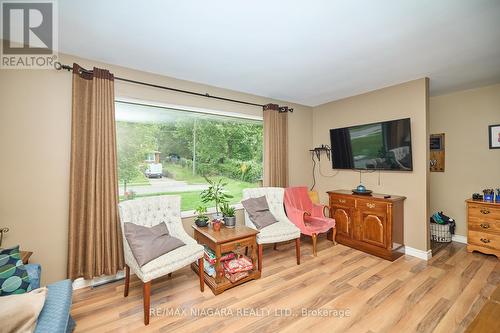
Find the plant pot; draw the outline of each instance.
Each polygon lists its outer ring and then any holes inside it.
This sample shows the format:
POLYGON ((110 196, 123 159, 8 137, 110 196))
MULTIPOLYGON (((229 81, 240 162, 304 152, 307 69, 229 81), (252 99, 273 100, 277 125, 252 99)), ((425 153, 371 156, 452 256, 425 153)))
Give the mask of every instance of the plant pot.
POLYGON ((212 225, 213 230, 217 232, 220 231, 221 227, 221 222, 218 220, 215 221, 217 222, 213 222, 212 225))
POLYGON ((213 215, 212 213, 213 220, 223 220, 223 214, 221 213, 214 213, 213 215))
POLYGON ((500 195, 496 195, 496 202, 499 203, 500 203, 500 195))
POLYGON ((206 227, 208 224, 208 220, 203 220, 197 219, 196 218, 195 223, 198 227, 206 227))
POLYGON ((234 228, 236 223, 236 217, 232 216, 234 217, 224 217, 224 223, 227 228, 234 228))

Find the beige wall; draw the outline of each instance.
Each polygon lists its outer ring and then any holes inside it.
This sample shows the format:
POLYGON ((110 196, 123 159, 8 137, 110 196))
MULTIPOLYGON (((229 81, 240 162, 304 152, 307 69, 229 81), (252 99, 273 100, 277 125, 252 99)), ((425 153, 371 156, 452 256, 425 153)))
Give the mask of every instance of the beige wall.
POLYGON ((467 231, 466 220, 465 200, 475 192, 482 193, 483 188, 500 188, 500 149, 489 149, 488 142, 488 125, 500 124, 500 84, 476 89, 463 91, 430 98, 430 133, 445 133, 445 172, 434 172, 430 174, 431 198, 431 212, 442 211, 446 214, 455 218, 457 222, 456 234, 466 236, 467 231))
MULTIPOLYGON (((344 99, 328 103, 314 108, 313 117, 313 145, 330 144, 329 129, 409 117, 411 118, 413 164, 414 170, 410 172, 380 172, 380 184, 378 183, 379 173, 364 173, 362 177, 363 183, 370 189, 376 192, 389 194, 406 196, 404 217, 405 245, 424 251, 428 250, 428 241, 427 208, 428 204, 427 183, 427 117, 428 82, 425 78, 409 82, 344 99)), ((323 201, 327 202, 326 191, 337 189, 353 189, 359 184, 359 172, 348 170, 333 171, 329 161, 322 157, 321 166, 321 173, 317 172, 317 188, 323 201)))
MULTIPOLYGON (((71 107, 71 73, 52 70, 0 70, 0 226, 8 226, 11 230, 6 236, 4 246, 20 244, 22 248, 34 251, 32 261, 43 265, 43 283, 49 283, 65 277, 67 254, 67 232, 71 107)), ((110 69, 115 75, 143 81, 165 85, 260 103, 273 102, 293 107, 296 111, 289 116, 289 149, 290 181, 292 185, 307 184, 311 182, 308 150, 312 145, 312 110, 307 107, 185 81, 62 55, 63 62, 69 64, 75 61, 87 68, 94 66, 110 69)), ((130 84, 116 81, 116 96, 187 106, 258 115, 262 114, 261 108, 219 101, 130 84)), ((185 226, 191 222, 187 218, 185 226)))

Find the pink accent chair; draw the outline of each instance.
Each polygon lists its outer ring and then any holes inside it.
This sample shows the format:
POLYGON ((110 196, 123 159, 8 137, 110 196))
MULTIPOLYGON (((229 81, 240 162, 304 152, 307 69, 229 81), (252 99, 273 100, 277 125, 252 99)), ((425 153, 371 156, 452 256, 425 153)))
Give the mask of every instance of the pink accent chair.
POLYGON ((316 242, 317 242, 317 234, 328 232, 331 228, 332 230, 327 236, 329 240, 333 241, 334 245, 336 244, 335 239, 336 235, 335 220, 325 216, 324 211, 326 206, 318 204, 314 204, 309 197, 307 187, 291 187, 285 189, 284 204, 288 218, 300 229, 301 233, 312 237, 313 245, 313 255, 317 256, 316 242))

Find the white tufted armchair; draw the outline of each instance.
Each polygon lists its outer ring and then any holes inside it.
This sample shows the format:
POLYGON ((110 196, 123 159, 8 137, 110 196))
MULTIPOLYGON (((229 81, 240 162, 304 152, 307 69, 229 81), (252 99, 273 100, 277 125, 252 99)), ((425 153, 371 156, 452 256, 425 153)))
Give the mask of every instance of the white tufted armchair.
MULTIPOLYGON (((274 248, 276 249, 276 243, 287 241, 295 239, 296 249, 296 255, 297 265, 300 265, 300 229, 295 226, 288 218, 284 209, 284 189, 276 187, 262 187, 260 188, 251 188, 243 190, 243 200, 250 198, 255 198, 265 196, 269 206, 270 211, 278 221, 278 222, 263 228, 259 230, 259 234, 257 234, 258 254, 258 267, 259 271, 262 271, 262 266, 263 244, 274 244, 274 248)), ((250 219, 245 209, 245 225, 256 230, 256 227, 250 219)))
POLYGON ((203 265, 203 254, 204 248, 188 235, 184 229, 182 224, 180 212, 180 196, 160 196, 156 197, 145 198, 122 202, 119 205, 120 220, 123 234, 123 228, 125 221, 143 226, 151 227, 161 223, 166 223, 169 234, 181 240, 185 245, 180 247, 153 260, 140 267, 134 257, 125 236, 123 236, 124 252, 125 261, 126 265, 125 270, 126 275, 125 282, 124 297, 128 296, 130 273, 130 268, 143 283, 144 311, 144 320, 145 326, 149 324, 150 295, 151 281, 159 277, 169 274, 198 260, 200 285, 200 290, 204 292, 203 265))

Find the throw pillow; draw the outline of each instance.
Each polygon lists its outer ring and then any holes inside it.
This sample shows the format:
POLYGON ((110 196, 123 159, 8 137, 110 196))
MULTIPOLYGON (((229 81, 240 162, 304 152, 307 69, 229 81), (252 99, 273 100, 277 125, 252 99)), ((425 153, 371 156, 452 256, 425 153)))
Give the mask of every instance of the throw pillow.
POLYGON ((124 223, 124 233, 131 250, 136 260, 140 267, 157 258, 175 249, 185 245, 182 241, 175 237, 169 235, 169 232, 165 223, 161 223, 151 228, 130 223, 124 223))
POLYGON ((251 198, 241 201, 241 202, 248 214, 250 219, 255 225, 259 230, 263 228, 278 222, 276 218, 272 214, 269 209, 268 203, 265 196, 261 196, 263 197, 251 198))
POLYGON ((30 292, 18 295, 11 295, 3 297, 0 297, 0 318, 0 332, 33 332, 36 327, 37 320, 46 300, 47 288, 43 288, 39 288, 30 292))
POLYGON ((21 259, 20 255, 19 246, 7 249, 0 249, 0 296, 25 293, 32 290, 31 289, 28 273, 21 259))

